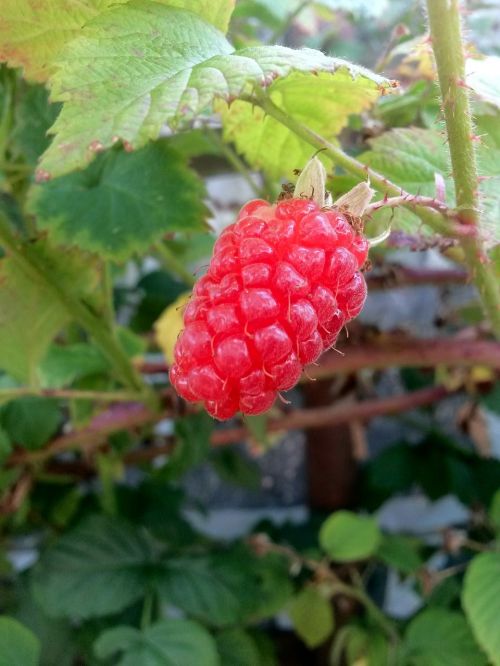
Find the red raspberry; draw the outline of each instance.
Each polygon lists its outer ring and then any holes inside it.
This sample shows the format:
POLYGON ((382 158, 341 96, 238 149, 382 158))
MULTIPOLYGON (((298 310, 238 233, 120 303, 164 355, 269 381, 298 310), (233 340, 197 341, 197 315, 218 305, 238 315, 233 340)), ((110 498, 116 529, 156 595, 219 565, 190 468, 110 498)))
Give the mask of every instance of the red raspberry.
POLYGON ((360 269, 367 259, 368 243, 362 235, 356 233, 343 214, 334 210, 323 211, 312 201, 305 199, 287 199, 273 206, 262 200, 249 201, 240 211, 237 222, 226 228, 215 244, 214 252, 207 274, 198 281, 184 313, 185 328, 177 341, 170 378, 179 395, 189 401, 203 401, 206 410, 221 421, 230 418, 239 410, 246 414, 260 414, 271 407, 279 391, 291 389, 299 379, 304 365, 315 362, 322 352, 332 346, 345 323, 360 313, 366 297, 366 284, 360 269))

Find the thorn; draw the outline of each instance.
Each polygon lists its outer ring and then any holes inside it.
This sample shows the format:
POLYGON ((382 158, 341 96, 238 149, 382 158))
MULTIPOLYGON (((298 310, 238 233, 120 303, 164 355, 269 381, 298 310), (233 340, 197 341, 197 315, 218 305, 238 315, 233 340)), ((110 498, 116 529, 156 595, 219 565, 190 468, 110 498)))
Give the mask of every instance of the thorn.
POLYGON ((47 171, 40 169, 36 171, 35 180, 38 183, 42 183, 50 181, 52 177, 50 173, 47 171))
POLYGON ((88 149, 93 152, 95 153, 99 153, 103 151, 104 150, 104 146, 101 141, 97 140, 94 140, 89 144, 88 149))

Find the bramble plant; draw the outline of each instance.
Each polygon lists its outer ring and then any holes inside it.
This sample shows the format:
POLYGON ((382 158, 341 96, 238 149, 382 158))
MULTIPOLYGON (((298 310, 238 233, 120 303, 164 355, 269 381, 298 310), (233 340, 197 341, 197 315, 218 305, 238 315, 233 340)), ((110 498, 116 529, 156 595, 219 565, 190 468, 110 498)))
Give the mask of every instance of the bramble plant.
POLYGON ((0 666, 120 664, 124 666, 266 666, 297 663, 432 666, 500 664, 500 463, 485 435, 486 414, 500 413, 500 98, 497 80, 499 53, 475 41, 473 10, 480 4, 482 37, 495 29, 494 3, 430 0, 421 4, 403 0, 290 0, 3 0, 0 19, 0 452, 1 587, 0 666), (394 443, 364 462, 354 494, 312 513, 304 526, 263 524, 233 540, 210 537, 189 516, 202 509, 186 490, 186 474, 203 464, 225 482, 255 491, 261 487, 259 457, 290 431, 348 427, 351 447, 366 453, 366 426, 373 417, 404 414, 419 436, 394 443), (442 308, 440 333, 428 330, 424 338, 400 328, 356 320, 369 293, 426 285, 443 291, 458 285, 470 300, 442 308), (461 503, 461 520, 420 535, 382 529, 379 507, 415 489, 430 502, 452 496, 461 503), (395 614, 380 587, 401 579, 418 601, 403 617, 395 614), (213 193, 213 176, 230 173, 249 190, 223 205, 213 193), (459 401, 464 432, 443 425, 438 405, 449 398, 459 401), (377 394, 377 379, 397 367, 399 395, 377 394), (434 253, 441 261, 437 269, 408 263, 409 250, 434 253), (326 53, 333 51, 373 65, 372 70, 326 53), (250 441, 249 452, 227 445, 250 441), (275 397, 294 387, 291 400, 275 397))

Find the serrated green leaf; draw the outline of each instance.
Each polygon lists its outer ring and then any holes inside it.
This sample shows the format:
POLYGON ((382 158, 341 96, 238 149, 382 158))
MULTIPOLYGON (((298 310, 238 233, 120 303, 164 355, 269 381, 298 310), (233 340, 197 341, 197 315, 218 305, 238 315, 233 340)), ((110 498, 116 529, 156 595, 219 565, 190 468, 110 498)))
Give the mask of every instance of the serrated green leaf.
POLYGON ((131 154, 116 150, 101 156, 84 171, 70 174, 33 188, 29 208, 37 217, 38 226, 47 230, 57 242, 74 245, 116 260, 125 260, 135 252, 145 250, 167 233, 175 231, 197 231, 205 229, 204 218, 207 212, 203 203, 204 191, 203 185, 181 156, 169 147, 166 142, 160 141, 131 154))
POLYGON ((207 558, 180 558, 182 559, 167 561, 159 583, 160 594, 166 601, 180 608, 190 616, 200 620, 213 626, 225 626, 236 623, 240 619, 241 609, 238 593, 238 587, 231 578, 214 561, 207 558))
POLYGON ((386 564, 408 574, 417 570, 423 563, 418 551, 418 541, 409 537, 397 535, 383 535, 376 555, 386 564))
POLYGON ((238 547, 228 552, 221 552, 208 557, 187 557, 165 561, 163 569, 164 573, 158 576, 158 590, 162 598, 180 608, 193 617, 213 626, 224 626, 251 621, 256 621, 273 616, 286 604, 292 593, 286 561, 275 556, 255 557, 247 548, 238 547))
POLYGON ((38 640, 32 632, 15 619, 5 616, 0 617, 0 666, 37 666, 40 652, 40 645, 38 640))
MULTIPOLYGON (((378 171, 410 193, 426 196, 436 196, 436 174, 442 177, 445 187, 447 204, 454 205, 454 185, 451 173, 448 148, 442 134, 434 130, 415 128, 396 128, 370 141, 371 150, 359 156, 359 160, 378 171)), ((480 174, 488 177, 480 182, 481 207, 483 212, 481 221, 492 242, 500 237, 500 229, 498 222, 500 211, 499 181, 500 177, 500 150, 492 148, 489 144, 478 148, 478 165, 480 174)), ((416 216, 407 210, 400 207, 394 210, 388 209, 376 214, 379 220, 391 219, 394 226, 410 231, 421 230, 421 225, 416 216)))
POLYGON ((374 554, 379 546, 381 538, 381 534, 375 519, 370 517, 358 515, 348 511, 337 511, 328 518, 321 526, 319 536, 320 545, 333 561, 353 561, 365 559, 374 554))
POLYGON ((315 648, 322 644, 332 632, 334 627, 334 621, 331 603, 313 586, 307 586, 302 590, 293 598, 288 607, 288 611, 296 632, 299 636, 309 648, 315 648))
POLYGON ((43 554, 34 571, 33 588, 38 602, 49 615, 82 618, 97 617, 120 611, 144 595, 148 581, 147 566, 152 557, 149 542, 139 530, 127 524, 101 516, 93 516, 88 518, 79 526, 59 539, 57 543, 43 554))
POLYGON ((411 622, 406 632, 403 648, 409 663, 421 666, 486 666, 488 662, 476 644, 465 619, 460 613, 454 612, 439 608, 432 608, 419 613, 411 622))
MULTIPOLYGON (((303 64, 283 78, 279 78, 270 85, 267 92, 273 102, 288 114, 329 140, 333 140, 346 125, 350 114, 361 113, 374 103, 388 82, 363 68, 339 59, 327 58, 313 51, 308 57, 303 51, 291 52, 303 55, 303 64)), ((229 106, 221 104, 217 106, 222 115, 225 139, 234 142, 238 151, 243 154, 250 165, 265 170, 271 177, 290 176, 293 168, 302 168, 314 151, 311 146, 273 118, 265 115, 261 109, 237 100, 229 106)))
MULTIPOLYGON (((0 281, 2 285, 0 292, 0 368, 4 369, 13 377, 23 382, 32 383, 36 380, 36 367, 45 354, 50 342, 58 332, 69 320, 68 312, 42 283, 25 274, 11 258, 0 259, 0 281)), ((30 248, 44 259, 47 268, 63 283, 71 284, 74 291, 89 294, 96 285, 96 275, 94 262, 88 256, 73 252, 60 252, 56 255, 43 241, 30 248)))
POLYGON ((32 450, 42 447, 57 431, 61 423, 61 415, 58 403, 52 399, 28 396, 12 401, 5 406, 1 417, 3 425, 11 440, 19 446, 32 450))
POLYGON ((220 666, 261 666, 262 663, 257 645, 249 633, 240 628, 224 630, 216 635, 216 641, 220 659, 220 666))
POLYGON ((123 653, 118 666, 192 666, 196 664, 207 666, 219 666, 220 662, 217 653, 215 641, 205 629, 196 623, 187 620, 167 619, 158 622, 145 629, 141 632, 131 627, 121 626, 110 629, 101 634, 94 646, 95 652, 97 656, 104 659, 110 657, 117 652, 123 653))
MULTIPOLYGON (((30 0, 4 0, 2 4, 2 21, 0 25, 0 61, 5 61, 12 67, 23 66, 25 78, 34 81, 46 81, 53 72, 58 61, 58 57, 64 46, 78 35, 85 24, 112 5, 124 4, 128 0, 61 0, 38 0, 35 4, 30 0)), ((157 2, 186 9, 198 15, 221 30, 226 31, 235 0, 157 0, 157 2)))
POLYGON ((500 633, 499 628, 500 606, 500 552, 482 553, 474 558, 466 573, 462 597, 463 606, 476 638, 488 655, 492 663, 496 666, 500 663, 500 633))
POLYGON ((60 59, 61 67, 51 80, 52 100, 65 102, 63 108, 51 131, 57 135, 42 159, 38 176, 42 179, 58 176, 86 165, 98 151, 109 147, 121 139, 131 147, 138 148, 157 136, 165 123, 178 128, 191 123, 193 119, 211 108, 215 98, 233 100, 255 85, 261 86, 275 78, 285 77, 295 71, 295 76, 286 91, 279 88, 279 79, 270 86, 271 97, 286 100, 295 91, 293 111, 313 121, 321 104, 310 105, 310 94, 324 94, 325 111, 322 121, 328 116, 327 135, 331 136, 343 127, 349 114, 367 108, 376 98, 388 81, 365 70, 309 49, 297 51, 277 46, 248 48, 235 52, 222 33, 192 13, 145 0, 133 0, 125 6, 116 6, 103 13, 86 26, 79 37, 70 43, 60 59), (317 83, 311 88, 312 77, 307 72, 318 73, 317 83))

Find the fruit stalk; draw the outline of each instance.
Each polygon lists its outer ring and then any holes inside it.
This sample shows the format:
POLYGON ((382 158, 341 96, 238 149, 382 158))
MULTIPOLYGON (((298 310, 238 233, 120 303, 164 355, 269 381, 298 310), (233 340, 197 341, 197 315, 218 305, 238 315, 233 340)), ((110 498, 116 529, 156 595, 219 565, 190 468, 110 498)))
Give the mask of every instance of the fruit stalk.
MULTIPOLYGON (((459 0, 427 0, 427 6, 432 45, 436 62, 447 134, 456 193, 456 208, 461 222, 479 229, 480 222, 478 189, 478 173, 473 135, 474 131, 470 105, 469 92, 465 82, 465 58, 461 27, 460 6, 459 0)), ((500 286, 488 258, 479 234, 461 240, 466 260, 480 295, 484 308, 496 337, 500 339, 500 286)))

